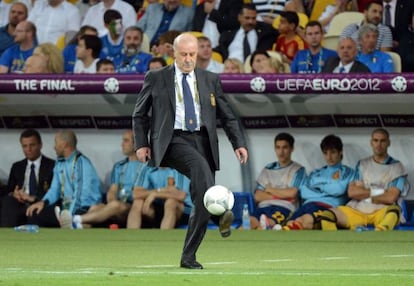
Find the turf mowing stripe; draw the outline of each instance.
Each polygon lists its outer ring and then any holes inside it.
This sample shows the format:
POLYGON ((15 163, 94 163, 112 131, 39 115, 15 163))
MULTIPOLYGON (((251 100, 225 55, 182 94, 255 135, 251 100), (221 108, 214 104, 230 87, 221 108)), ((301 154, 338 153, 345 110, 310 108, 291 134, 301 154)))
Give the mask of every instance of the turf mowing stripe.
POLYGON ((390 258, 394 258, 409 257, 413 257, 414 255, 404 254, 400 254, 402 255, 383 255, 383 257, 390 258))
POLYGON ((322 260, 341 260, 350 259, 350 257, 322 257, 318 259, 322 260))

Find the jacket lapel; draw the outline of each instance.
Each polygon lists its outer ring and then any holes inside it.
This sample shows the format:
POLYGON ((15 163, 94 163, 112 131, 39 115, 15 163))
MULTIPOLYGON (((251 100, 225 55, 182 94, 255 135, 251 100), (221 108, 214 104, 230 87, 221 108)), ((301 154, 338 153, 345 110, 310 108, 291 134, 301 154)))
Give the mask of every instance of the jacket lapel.
POLYGON ((164 73, 163 74, 164 82, 164 86, 166 86, 167 90, 167 95, 170 100, 170 101, 174 111, 176 107, 175 104, 175 80, 174 65, 172 64, 166 68, 164 73))

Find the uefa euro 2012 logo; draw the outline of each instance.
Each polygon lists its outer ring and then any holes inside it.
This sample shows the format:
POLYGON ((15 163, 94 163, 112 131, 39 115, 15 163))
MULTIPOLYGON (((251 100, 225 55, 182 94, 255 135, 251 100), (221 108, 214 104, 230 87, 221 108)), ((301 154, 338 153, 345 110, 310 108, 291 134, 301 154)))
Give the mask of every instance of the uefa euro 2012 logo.
POLYGON ((264 92, 266 89, 266 83, 263 77, 257 76, 259 77, 253 77, 255 78, 251 79, 250 84, 251 89, 255 92, 259 92, 257 93, 264 92))
POLYGON ((407 87, 407 81, 405 77, 401 76, 395 76, 391 81, 391 86, 394 91, 398 92, 402 92, 406 91, 407 87))
POLYGON ((104 88, 107 93, 117 93, 119 90, 119 83, 117 79, 113 77, 109 77, 111 78, 106 79, 104 83, 104 88))

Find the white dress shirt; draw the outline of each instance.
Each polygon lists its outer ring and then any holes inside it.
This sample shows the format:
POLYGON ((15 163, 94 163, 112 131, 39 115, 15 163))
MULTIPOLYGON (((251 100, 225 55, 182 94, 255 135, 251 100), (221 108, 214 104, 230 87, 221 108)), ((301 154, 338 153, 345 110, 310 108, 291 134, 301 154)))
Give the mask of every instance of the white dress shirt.
MULTIPOLYGON (((228 49, 229 54, 228 58, 235 58, 239 60, 243 63, 244 61, 243 46, 243 42, 245 33, 244 29, 240 28, 236 33, 236 34, 233 40, 229 46, 228 49)), ((249 41, 250 50, 251 52, 255 51, 257 46, 258 40, 258 36, 256 30, 252 29, 254 30, 249 31, 247 35, 248 43, 249 41)))
MULTIPOLYGON (((205 21, 202 31, 203 34, 210 39, 212 47, 214 48, 214 47, 218 46, 220 33, 219 32, 217 28, 217 24, 209 19, 209 15, 207 15, 205 21)), ((218 10, 221 0, 216 0, 214 9, 217 10, 218 10)))

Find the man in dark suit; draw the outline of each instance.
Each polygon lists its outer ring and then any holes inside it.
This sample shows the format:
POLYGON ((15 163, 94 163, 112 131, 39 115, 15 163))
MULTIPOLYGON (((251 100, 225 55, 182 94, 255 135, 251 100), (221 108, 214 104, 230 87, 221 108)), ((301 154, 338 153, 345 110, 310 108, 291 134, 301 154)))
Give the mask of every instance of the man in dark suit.
POLYGON ((2 198, 2 205, 0 219, 0 227, 11 227, 27 223, 26 210, 29 205, 41 199, 49 188, 53 176, 54 160, 51 159, 41 154, 42 142, 41 137, 38 131, 31 129, 27 129, 21 133, 20 140, 21 146, 26 159, 13 163, 9 176, 7 190, 8 194, 2 198))
POLYGON ((239 28, 224 31, 219 38, 219 45, 213 49, 222 55, 224 60, 228 58, 235 58, 243 62, 247 57, 247 56, 255 51, 264 51, 271 50, 278 36, 278 32, 270 25, 266 23, 256 21, 257 13, 255 6, 252 4, 244 4, 241 9, 238 15, 238 20, 240 24, 239 28), (247 50, 245 45, 247 40, 247 50))
POLYGON ((206 0, 198 4, 195 11, 195 15, 193 19, 193 31, 203 32, 205 36, 209 38, 212 43, 213 48, 217 46, 218 44, 219 35, 224 31, 238 28, 239 24, 237 16, 243 4, 243 0, 206 0))
MULTIPOLYGON (((202 265, 196 261, 196 252, 204 237, 210 216, 203 204, 203 197, 206 190, 215 184, 214 174, 219 167, 218 138, 216 131, 216 115, 221 119, 221 123, 235 150, 235 155, 241 163, 246 163, 248 154, 240 126, 223 93, 220 80, 218 75, 195 67, 197 58, 198 47, 197 38, 187 32, 177 37, 174 42, 174 50, 175 60, 174 64, 158 70, 149 71, 146 75, 142 89, 138 96, 136 105, 133 115, 133 127, 136 153, 139 160, 143 162, 150 158, 150 166, 166 166, 174 168, 191 179, 190 192, 194 207, 190 215, 188 228, 181 259, 181 267, 191 269, 203 269, 202 265), (148 132, 150 132, 150 143, 148 139, 148 132)), ((219 227, 222 237, 230 236, 230 225, 233 219, 232 211, 227 211, 220 217, 219 227)))
POLYGON ((360 62, 355 59, 358 53, 357 49, 357 45, 355 41, 351 38, 343 38, 339 41, 337 50, 338 56, 328 58, 323 68, 322 73, 361 73, 370 72, 370 70, 367 66, 360 62))

